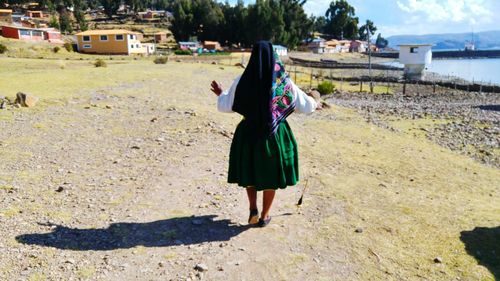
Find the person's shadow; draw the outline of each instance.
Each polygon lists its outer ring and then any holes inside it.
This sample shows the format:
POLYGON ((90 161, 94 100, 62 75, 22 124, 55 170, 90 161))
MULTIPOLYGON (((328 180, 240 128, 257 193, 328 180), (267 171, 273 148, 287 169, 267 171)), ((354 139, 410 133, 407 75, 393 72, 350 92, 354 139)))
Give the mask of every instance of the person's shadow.
POLYGON ((477 227, 470 231, 462 231, 460 238, 465 245, 465 248, 468 254, 472 256, 477 260, 479 264, 485 266, 494 276, 495 280, 500 280, 500 226, 491 228, 483 227, 477 227))
POLYGON ((214 220, 215 215, 206 215, 208 216, 188 217, 180 217, 144 223, 113 223, 109 227, 101 229, 85 229, 71 228, 58 225, 44 224, 55 228, 49 233, 24 234, 16 237, 17 241, 24 244, 37 245, 62 249, 86 251, 88 250, 101 251, 131 248, 136 246, 155 247, 164 247, 176 245, 182 245, 197 244, 205 242, 228 241, 233 237, 250 228, 250 226, 242 226, 232 223, 228 220, 214 220))

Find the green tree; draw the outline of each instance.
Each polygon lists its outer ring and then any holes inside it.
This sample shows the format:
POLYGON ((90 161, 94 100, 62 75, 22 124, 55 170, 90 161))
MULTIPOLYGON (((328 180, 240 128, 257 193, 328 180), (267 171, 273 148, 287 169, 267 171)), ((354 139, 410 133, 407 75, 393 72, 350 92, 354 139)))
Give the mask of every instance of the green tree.
POLYGON ((366 40, 368 40, 368 30, 370 33, 370 35, 374 35, 377 30, 377 28, 371 20, 367 20, 366 23, 359 28, 359 38, 366 40))
POLYGON ((73 14, 80 30, 84 31, 88 29, 88 25, 85 18, 85 11, 87 7, 87 3, 83 0, 73 0, 73 14))
POLYGON ((224 15, 220 6, 215 1, 211 0, 193 0, 193 20, 195 31, 195 33, 199 40, 220 40, 225 35, 220 32, 220 28, 224 21, 224 15))
POLYGON ((307 2, 304 0, 281 0, 279 2, 281 7, 283 18, 284 23, 284 27, 282 30, 278 30, 275 32, 281 32, 281 34, 277 34, 275 42, 286 45, 291 48, 294 48, 313 31, 314 27, 314 23, 309 19, 302 6, 307 2))
POLYGON ((387 47, 389 42, 388 41, 388 40, 382 37, 381 33, 379 33, 376 40, 376 43, 375 43, 378 48, 383 48, 387 47))
POLYGON ((118 10, 121 3, 121 1, 119 0, 101 0, 101 4, 103 7, 106 14, 109 18, 112 18, 113 14, 114 16, 118 10))
POLYGON ((194 18, 192 4, 193 1, 189 0, 179 0, 175 2, 173 8, 174 18, 172 22, 171 30, 173 34, 177 41, 184 41, 188 40, 190 36, 194 35, 195 29, 194 22, 194 18))
POLYGON ((325 32, 331 35, 336 38, 356 39, 358 35, 358 28, 359 18, 355 16, 355 9, 345 0, 336 0, 331 2, 329 7, 325 14, 327 19, 327 23, 325 28, 325 32))
POLYGON ((50 18, 49 23, 49 27, 60 29, 59 21, 58 20, 55 14, 56 13, 53 13, 50 18))
POLYGON ((59 12, 59 24, 61 32, 68 33, 72 33, 73 31, 72 23, 71 18, 69 13, 65 8, 64 11, 59 12))
POLYGON ((313 32, 324 33, 326 28, 327 22, 326 18, 324 16, 320 16, 318 17, 312 16, 310 20, 313 24, 313 32))
POLYGON ((238 0, 237 5, 233 6, 226 2, 225 4, 221 6, 224 16, 224 20, 222 29, 222 33, 224 36, 223 42, 229 44, 241 44, 246 42, 245 29, 246 18, 248 14, 248 10, 244 4, 243 0, 238 0))

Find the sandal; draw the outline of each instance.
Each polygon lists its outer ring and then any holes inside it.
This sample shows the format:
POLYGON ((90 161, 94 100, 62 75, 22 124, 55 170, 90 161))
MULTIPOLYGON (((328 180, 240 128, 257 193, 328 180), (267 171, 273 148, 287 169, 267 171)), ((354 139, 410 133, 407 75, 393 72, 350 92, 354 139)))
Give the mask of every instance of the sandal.
POLYGON ((248 224, 257 224, 259 221, 259 214, 258 209, 254 209, 256 210, 250 210, 250 216, 249 214, 248 224))
POLYGON ((263 227, 267 226, 270 222, 271 220, 271 216, 270 216, 266 219, 264 219, 260 218, 258 224, 259 227, 263 227))

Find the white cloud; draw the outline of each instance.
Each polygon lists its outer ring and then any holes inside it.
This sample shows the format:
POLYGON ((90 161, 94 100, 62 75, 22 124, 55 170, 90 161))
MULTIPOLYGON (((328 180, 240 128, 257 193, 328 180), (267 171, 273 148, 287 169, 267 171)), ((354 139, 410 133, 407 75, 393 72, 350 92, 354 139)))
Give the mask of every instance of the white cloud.
POLYGON ((438 22, 452 22, 457 23, 462 22, 477 23, 479 18, 481 22, 485 22, 490 21, 493 15, 491 11, 486 8, 487 4, 486 2, 492 0, 398 0, 397 5, 401 11, 409 14, 422 16, 424 21, 433 23, 438 22))

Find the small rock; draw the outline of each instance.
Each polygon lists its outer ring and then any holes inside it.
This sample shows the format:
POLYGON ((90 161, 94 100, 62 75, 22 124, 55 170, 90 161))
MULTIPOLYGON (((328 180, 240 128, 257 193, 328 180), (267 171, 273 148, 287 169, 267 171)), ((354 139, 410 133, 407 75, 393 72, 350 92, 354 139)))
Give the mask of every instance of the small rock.
POLYGON ((363 231, 363 229, 361 228, 356 228, 355 231, 357 233, 362 233, 363 231))
POLYGON ((64 187, 60 186, 59 186, 57 190, 56 188, 56 192, 60 192, 64 191, 64 187))
POLYGON ((106 105, 105 108, 108 109, 112 109, 112 106, 110 105, 106 105))
POLYGON ((436 263, 442 263, 443 262, 441 257, 435 257, 433 261, 436 263))
POLYGON ((162 137, 158 137, 158 139, 157 137, 155 141, 160 142, 164 142, 165 140, 166 139, 162 137))
POLYGON ((241 63, 236 63, 235 66, 243 68, 243 69, 247 67, 243 64, 241 63))
POLYGON ((311 90, 313 91, 310 91, 307 95, 314 98, 315 100, 315 101, 319 102, 321 99, 321 93, 320 95, 319 91, 315 90, 311 90))
POLYGON ((139 149, 141 148, 137 145, 135 145, 130 148, 134 149, 139 149))
POLYGON ((208 266, 206 264, 200 263, 199 264, 195 264, 197 265, 193 268, 196 270, 201 272, 208 271, 208 266))
POLYGON ((0 103, 0 109, 6 109, 6 103, 3 99, 0 103))
POLYGON ((21 93, 23 92, 18 92, 16 95, 15 105, 16 104, 18 104, 24 107, 34 107, 37 103, 39 100, 39 98, 29 94, 21 93))

